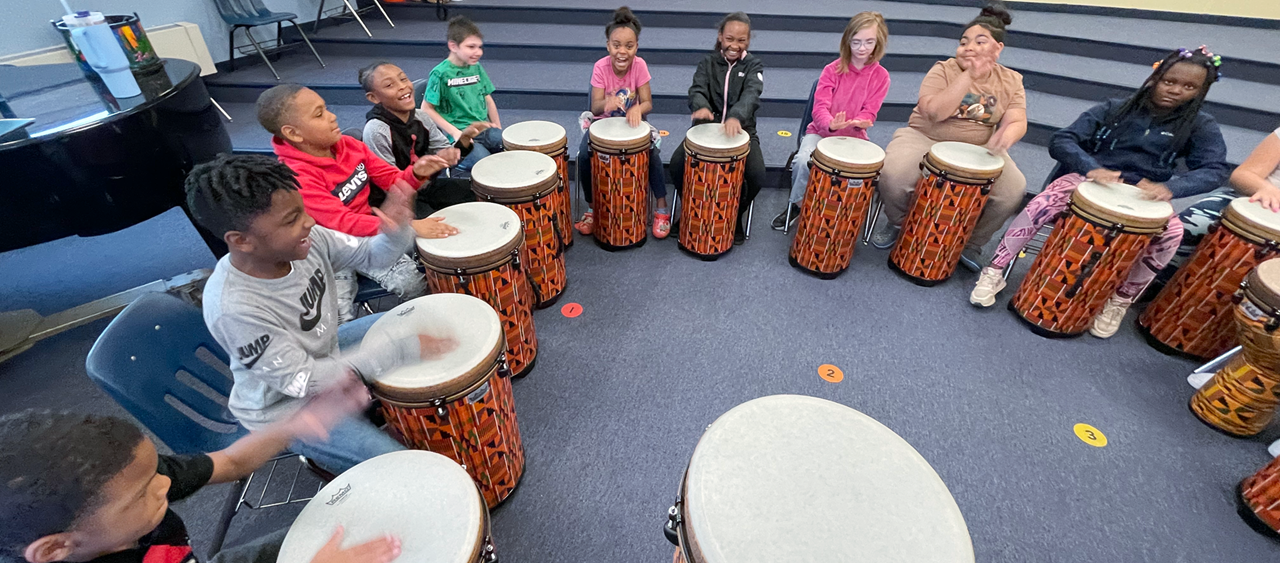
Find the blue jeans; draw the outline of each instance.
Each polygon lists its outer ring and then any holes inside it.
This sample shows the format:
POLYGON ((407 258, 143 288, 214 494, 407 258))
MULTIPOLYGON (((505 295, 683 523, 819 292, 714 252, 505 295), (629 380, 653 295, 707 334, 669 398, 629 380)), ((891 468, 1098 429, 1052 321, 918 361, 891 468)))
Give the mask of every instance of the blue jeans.
POLYGON ((469 173, 475 163, 487 156, 504 150, 502 139, 502 129, 492 128, 486 130, 473 139, 471 152, 450 170, 454 178, 469 178, 469 173))
MULTIPOLYGON (((345 420, 329 430, 329 440, 325 442, 307 442, 295 441, 290 448, 292 452, 305 456, 331 473, 339 474, 359 463, 379 455, 405 449, 401 444, 359 414, 345 420)), ((349 349, 361 341, 371 326, 383 313, 376 313, 339 325, 338 340, 340 350, 349 349)))
MULTIPOLYGON (((592 186, 591 157, 588 134, 584 133, 582 137, 576 159, 576 175, 578 188, 587 203, 592 204, 592 186)), ((665 167, 658 146, 651 146, 649 165, 649 187, 655 198, 663 198, 667 196, 664 172, 665 167)))

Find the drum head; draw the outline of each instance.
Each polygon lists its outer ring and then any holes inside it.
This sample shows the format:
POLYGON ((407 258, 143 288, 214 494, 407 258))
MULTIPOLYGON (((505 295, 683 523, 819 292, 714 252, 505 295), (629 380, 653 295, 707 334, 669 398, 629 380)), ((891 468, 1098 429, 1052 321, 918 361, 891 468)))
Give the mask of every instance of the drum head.
POLYGON ((1250 272, 1246 279, 1249 288, 1245 295, 1253 300, 1261 301, 1260 305, 1265 305, 1274 310, 1280 310, 1280 258, 1272 258, 1261 263, 1250 272))
POLYGON ((530 150, 545 147, 552 147, 566 143, 566 130, 558 124, 553 122, 536 120, 517 123, 504 128, 502 132, 502 139, 505 145, 530 150))
POLYGON ((472 167, 471 174, 473 189, 478 193, 498 199, 518 198, 532 196, 553 186, 558 179, 558 170, 555 160, 543 153, 524 150, 512 150, 492 154, 483 158, 472 167))
POLYGON ((885 151, 874 143, 859 138, 844 136, 835 136, 821 139, 818 143, 816 150, 821 152, 828 162, 862 168, 873 166, 879 167, 883 162, 885 157, 885 151))
POLYGON ((309 563, 339 525, 345 530, 340 548, 346 549, 390 533, 401 541, 400 560, 418 563, 471 563, 477 559, 484 540, 487 516, 484 503, 472 479, 462 467, 445 456, 427 451, 406 450, 382 455, 359 464, 338 476, 322 488, 295 519, 280 548, 277 563, 309 563))
POLYGON ((420 297, 402 304, 383 314, 370 328, 366 336, 385 338, 395 341, 414 339, 421 334, 454 341, 454 347, 441 355, 379 374, 365 374, 377 394, 395 401, 413 403, 445 398, 466 391, 491 371, 502 349, 504 338, 498 314, 486 301, 465 294, 443 293, 420 297))
POLYGON ((466 202, 437 211, 429 217, 443 217, 445 223, 458 229, 459 233, 446 238, 436 239, 417 238, 417 247, 425 262, 446 266, 462 265, 462 267, 484 265, 507 254, 518 245, 523 238, 523 230, 520 218, 513 210, 501 205, 485 202, 466 202))
POLYGON ((691 127, 686 133, 686 141, 698 147, 717 152, 742 153, 750 140, 750 136, 746 131, 741 131, 734 137, 726 136, 724 125, 720 123, 706 123, 691 127))
POLYGON ((1073 201, 1100 215, 1102 219, 1132 227, 1143 228, 1158 228, 1164 226, 1173 214, 1173 208, 1169 203, 1147 199, 1143 195, 1143 191, 1135 186, 1119 183, 1102 183, 1087 181, 1079 185, 1072 197, 1073 201))
POLYGON ((957 563, 974 561, 973 547, 962 514, 942 480, 914 448, 891 430, 856 410, 819 398, 790 395, 779 395, 756 399, 733 408, 710 425, 695 448, 686 475, 684 500, 685 528, 700 563, 847 561, 957 563))
POLYGON ((630 127, 625 117, 611 117, 598 120, 591 124, 589 128, 590 140, 604 147, 631 148, 637 146, 648 146, 650 133, 649 124, 642 122, 638 127, 630 127))
POLYGON ((1246 224, 1240 225, 1254 234, 1269 241, 1280 242, 1280 214, 1264 207, 1260 203, 1250 202, 1248 197, 1240 197, 1233 200, 1229 206, 1231 212, 1246 224))
POLYGON ((984 147, 962 142, 939 142, 932 146, 929 153, 935 162, 963 175, 974 175, 980 178, 990 178, 998 176, 1002 171, 1004 164, 1003 158, 992 154, 984 147))

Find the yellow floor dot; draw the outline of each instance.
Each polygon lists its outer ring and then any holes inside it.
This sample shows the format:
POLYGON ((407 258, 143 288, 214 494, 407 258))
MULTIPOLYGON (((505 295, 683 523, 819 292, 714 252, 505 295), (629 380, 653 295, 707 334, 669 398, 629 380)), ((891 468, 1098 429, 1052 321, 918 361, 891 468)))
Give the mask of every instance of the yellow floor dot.
POLYGON ((1078 423, 1073 428, 1074 433, 1083 441, 1087 444, 1097 447, 1102 447, 1106 446, 1108 442, 1106 436, 1100 431, 1091 425, 1082 423, 1078 423))

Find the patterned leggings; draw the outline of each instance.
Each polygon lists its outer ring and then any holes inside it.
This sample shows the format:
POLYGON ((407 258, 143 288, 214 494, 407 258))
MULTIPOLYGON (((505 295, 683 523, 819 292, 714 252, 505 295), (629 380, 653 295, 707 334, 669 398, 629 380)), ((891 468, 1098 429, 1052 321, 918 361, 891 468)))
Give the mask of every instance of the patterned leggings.
MULTIPOLYGON (((1013 258, 1040 229, 1068 208, 1071 194, 1086 179, 1078 174, 1069 174, 1054 181, 1030 202, 1024 210, 1015 217, 996 250, 991 266, 1003 270, 1013 258)), ((1140 261, 1131 270, 1127 279, 1116 292, 1121 298, 1135 299, 1170 260, 1177 250, 1183 234, 1183 223, 1175 216, 1170 218, 1167 229, 1157 236, 1146 249, 1140 261)))

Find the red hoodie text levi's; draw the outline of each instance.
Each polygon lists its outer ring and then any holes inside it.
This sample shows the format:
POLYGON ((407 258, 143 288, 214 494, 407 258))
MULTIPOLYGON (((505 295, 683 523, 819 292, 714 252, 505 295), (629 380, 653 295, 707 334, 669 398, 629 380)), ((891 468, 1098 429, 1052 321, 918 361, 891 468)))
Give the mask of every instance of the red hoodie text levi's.
POLYGON ((372 212, 368 200, 370 182, 385 190, 398 180, 404 180, 416 190, 424 183, 415 176, 412 165, 401 171, 390 165, 370 151, 364 143, 344 134, 333 148, 334 158, 317 157, 303 152, 277 137, 272 138, 273 150, 281 162, 290 167, 297 175, 306 212, 321 226, 355 236, 364 237, 378 235, 381 222, 372 212))

